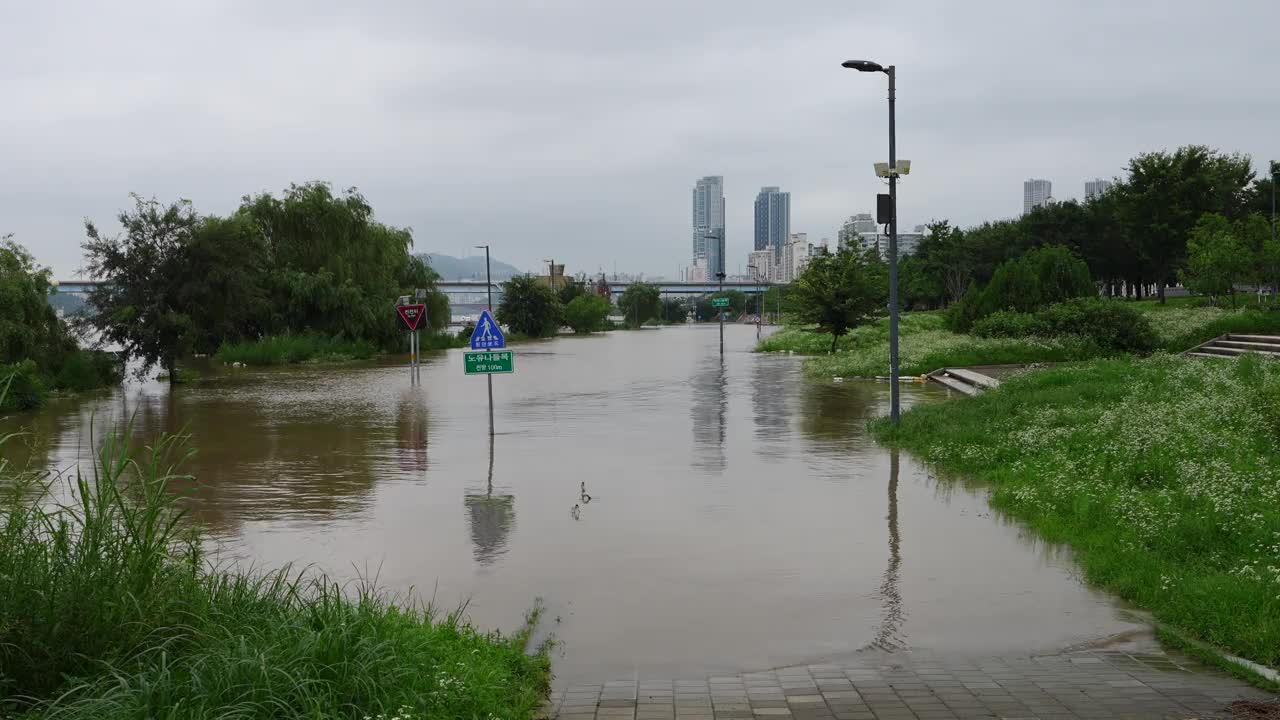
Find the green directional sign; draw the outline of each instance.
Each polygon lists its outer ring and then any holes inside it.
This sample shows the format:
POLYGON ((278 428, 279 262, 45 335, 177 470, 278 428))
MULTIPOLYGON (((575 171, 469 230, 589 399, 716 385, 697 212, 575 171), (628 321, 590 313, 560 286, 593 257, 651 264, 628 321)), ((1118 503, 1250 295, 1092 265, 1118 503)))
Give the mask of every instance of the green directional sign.
POLYGON ((713 307, 728 307, 730 303, 729 302, 729 298, 725 297, 719 297, 717 298, 712 298, 712 303, 713 307))
POLYGON ((507 349, 502 351, 478 352, 464 352, 464 359, 465 374, 480 374, 513 373, 513 353, 507 349))

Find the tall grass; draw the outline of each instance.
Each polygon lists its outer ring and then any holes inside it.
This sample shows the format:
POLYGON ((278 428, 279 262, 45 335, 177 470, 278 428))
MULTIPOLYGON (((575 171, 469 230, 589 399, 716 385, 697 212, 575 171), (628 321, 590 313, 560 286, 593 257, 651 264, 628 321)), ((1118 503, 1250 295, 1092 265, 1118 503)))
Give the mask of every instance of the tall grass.
POLYGON ((226 364, 241 363, 245 365, 256 366, 291 364, 305 362, 338 362, 370 358, 377 352, 374 344, 360 340, 349 340, 322 335, 306 334, 268 336, 255 340, 223 343, 215 355, 216 359, 226 364))
POLYGON ((0 631, 0 716, 55 718, 410 718, 531 718, 545 696, 550 671, 546 648, 525 652, 537 612, 512 636, 476 631, 458 612, 446 613, 394 600, 366 582, 345 588, 319 573, 286 569, 262 574, 211 568, 202 554, 202 539, 178 509, 170 486, 187 454, 180 437, 168 436, 135 454, 128 433, 107 437, 89 475, 78 474, 63 488, 58 477, 15 469, 0 459, 0 631))
POLYGON ((1280 663, 1280 364, 1253 356, 1210 362, 1160 354, 1148 359, 1112 359, 1041 371, 1010 379, 980 396, 915 407, 903 415, 899 429, 877 421, 874 432, 946 470, 993 486, 992 503, 1023 520, 1051 540, 1071 543, 1089 579, 1154 612, 1159 619, 1245 657, 1274 666, 1280 663))

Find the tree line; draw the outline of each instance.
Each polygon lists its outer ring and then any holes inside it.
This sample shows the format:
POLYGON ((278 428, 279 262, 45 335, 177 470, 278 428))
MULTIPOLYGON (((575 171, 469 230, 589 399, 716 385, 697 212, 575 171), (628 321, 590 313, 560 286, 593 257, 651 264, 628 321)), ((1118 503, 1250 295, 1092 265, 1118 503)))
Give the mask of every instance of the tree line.
POLYGON ((412 230, 378 223, 369 202, 354 188, 336 194, 326 182, 293 184, 278 197, 267 192, 244 197, 238 209, 226 217, 199 214, 187 199, 167 204, 133 195, 133 206, 117 215, 124 232, 106 236, 93 221, 86 221, 85 268, 91 279, 106 281, 87 298, 92 311, 85 319, 106 342, 118 344, 126 357, 140 361, 143 370, 157 365, 173 373, 177 359, 191 353, 214 353, 224 343, 282 335, 311 334, 370 342, 387 349, 403 340, 393 310, 396 298, 420 288, 428 291, 428 322, 431 329, 441 330, 449 321, 448 298, 436 288, 437 276, 425 261, 411 254, 412 230))
POLYGON ((1142 297, 1151 292, 1163 301, 1166 287, 1181 281, 1193 289, 1202 277, 1215 276, 1212 288, 1220 289, 1224 272, 1237 282, 1274 286, 1280 279, 1280 250, 1271 239, 1269 217, 1272 179, 1257 176, 1247 155, 1223 153, 1193 144, 1174 151, 1143 153, 1129 161, 1124 178, 1117 178, 1107 191, 1084 202, 1067 201, 1036 208, 1018 219, 988 222, 962 230, 946 221, 934 222, 913 253, 900 262, 900 292, 904 307, 921 309, 945 307, 960 300, 971 285, 986 285, 1000 265, 1040 246, 1063 246, 1085 262, 1091 276, 1108 296, 1142 297), (1207 215, 1214 228, 1196 235, 1196 228, 1207 215), (1224 254, 1234 260, 1223 269, 1224 254))

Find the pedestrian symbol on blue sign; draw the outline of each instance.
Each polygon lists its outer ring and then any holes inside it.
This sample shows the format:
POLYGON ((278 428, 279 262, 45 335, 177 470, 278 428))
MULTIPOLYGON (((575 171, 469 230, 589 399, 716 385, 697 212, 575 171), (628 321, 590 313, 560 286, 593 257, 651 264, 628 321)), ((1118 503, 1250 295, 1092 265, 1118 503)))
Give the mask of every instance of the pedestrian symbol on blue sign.
POLYGON ((505 338, 496 322, 492 318, 488 311, 483 311, 470 338, 470 347, 474 350, 483 350, 505 348, 505 338))

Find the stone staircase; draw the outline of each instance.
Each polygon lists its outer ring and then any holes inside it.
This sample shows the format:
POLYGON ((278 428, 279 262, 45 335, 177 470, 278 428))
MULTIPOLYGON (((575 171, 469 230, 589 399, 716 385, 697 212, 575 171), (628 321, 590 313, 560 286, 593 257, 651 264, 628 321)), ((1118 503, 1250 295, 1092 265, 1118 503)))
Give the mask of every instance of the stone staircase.
POLYGON ((1275 359, 1280 359, 1280 335, 1228 334, 1213 339, 1188 351, 1184 354, 1191 357, 1204 357, 1211 358, 1234 357, 1251 352, 1275 359))
POLYGON ((1001 382, 997 379, 971 369, 961 368, 942 368, 929 374, 928 378, 951 389, 966 395, 976 395, 985 390, 998 387, 1001 382))

